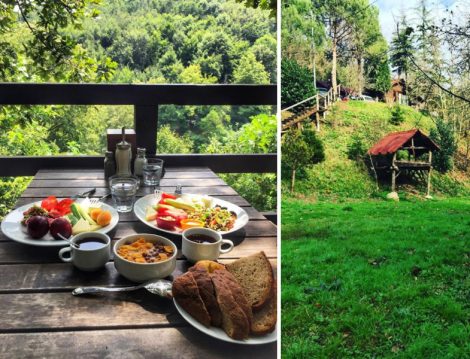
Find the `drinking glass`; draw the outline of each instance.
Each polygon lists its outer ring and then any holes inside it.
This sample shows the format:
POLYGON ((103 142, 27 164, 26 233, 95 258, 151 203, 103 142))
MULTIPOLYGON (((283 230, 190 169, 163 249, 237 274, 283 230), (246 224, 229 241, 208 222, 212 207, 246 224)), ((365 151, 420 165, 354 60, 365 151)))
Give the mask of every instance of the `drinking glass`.
POLYGON ((163 160, 159 159, 152 158, 148 158, 147 163, 143 165, 143 181, 145 185, 150 186, 159 186, 162 175, 163 167, 163 160))
POLYGON ((136 193, 138 189, 139 185, 139 179, 135 177, 128 177, 114 176, 110 178, 109 183, 114 204, 118 212, 128 212, 132 211, 136 193))

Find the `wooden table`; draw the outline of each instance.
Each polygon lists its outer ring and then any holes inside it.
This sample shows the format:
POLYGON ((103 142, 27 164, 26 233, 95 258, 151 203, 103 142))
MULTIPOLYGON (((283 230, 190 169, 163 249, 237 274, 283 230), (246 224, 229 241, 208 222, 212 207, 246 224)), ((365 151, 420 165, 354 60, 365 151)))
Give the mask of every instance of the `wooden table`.
MULTIPOLYGON (((62 263, 58 257, 58 247, 35 247, 17 243, 0 233, 0 358, 48 357, 71 358, 80 356, 84 358, 243 358, 251 357, 266 358, 276 358, 276 343, 258 346, 247 346, 223 342, 212 338, 191 327, 176 311, 172 302, 142 290, 127 293, 113 293, 75 298, 70 291, 76 287, 93 285, 110 286, 120 286, 132 284, 117 273, 112 262, 107 263, 106 268, 94 273, 81 272, 68 263, 62 263)), ((169 168, 161 182, 162 190, 173 192, 177 183, 183 185, 183 192, 205 194, 227 200, 244 208, 250 216, 250 221, 243 229, 227 236, 235 242, 235 249, 220 258, 224 263, 263 249, 275 266, 277 254, 276 226, 267 220, 220 178, 208 168, 194 167, 190 168, 169 168)), ((94 196, 103 196, 107 191, 102 170, 40 170, 17 202, 18 206, 38 201, 49 195, 64 197, 82 192, 93 187, 98 188, 94 196)), ((135 233, 159 233, 140 222, 133 213, 121 214, 117 227, 109 234, 114 240, 135 233)), ((180 255, 174 277, 187 270, 188 263, 180 255)), ((144 187, 139 189, 138 197, 152 192, 150 188, 144 187)), ((177 245, 181 249, 181 238, 174 238, 177 245)))

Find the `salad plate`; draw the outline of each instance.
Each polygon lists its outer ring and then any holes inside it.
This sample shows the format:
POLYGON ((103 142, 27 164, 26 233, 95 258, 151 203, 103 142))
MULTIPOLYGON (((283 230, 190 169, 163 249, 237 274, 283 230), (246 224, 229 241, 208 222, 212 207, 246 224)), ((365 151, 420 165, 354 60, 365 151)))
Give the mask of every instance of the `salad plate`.
MULTIPOLYGON (((9 238, 14 241, 25 244, 34 246, 53 247, 60 247, 67 246, 68 242, 64 240, 55 240, 49 232, 40 239, 34 239, 28 234, 26 226, 21 224, 23 217, 23 213, 34 206, 41 206, 41 201, 35 202, 21 206, 10 212, 3 220, 1 224, 1 231, 9 238)), ((114 208, 104 203, 101 203, 101 209, 111 212, 111 220, 109 224, 94 231, 102 233, 108 233, 116 226, 119 220, 119 214, 114 208)))
MULTIPOLYGON (((248 223, 249 217, 245 210, 230 202, 209 196, 205 196, 185 193, 176 197, 176 201, 181 201, 185 203, 190 203, 195 206, 198 210, 194 211, 179 208, 176 210, 184 216, 188 216, 196 221, 201 220, 204 224, 200 227, 211 228, 210 219, 208 219, 218 208, 226 214, 234 216, 230 219, 227 219, 228 225, 216 225, 212 228, 221 234, 226 234, 234 232, 242 228, 248 223), (198 218, 198 213, 202 213, 201 218, 198 218), (200 210, 202 206, 205 210, 200 210)), ((162 199, 153 194, 151 194, 137 200, 134 205, 134 213, 140 221, 152 228, 170 234, 181 235, 183 229, 179 224, 173 228, 163 227, 157 223, 157 219, 149 216, 149 210, 155 209, 162 199)), ((169 213, 171 216, 175 212, 170 209, 169 213)), ((163 212, 156 212, 155 215, 158 216, 163 212)), ((163 196, 173 196, 171 195, 163 194, 163 196)))
POLYGON ((186 321, 195 328, 204 333, 214 338, 227 342, 245 345, 255 345, 266 344, 274 342, 277 340, 277 328, 272 332, 262 336, 252 336, 247 339, 243 340, 236 340, 231 338, 225 333, 223 329, 215 327, 207 327, 202 324, 195 319, 180 306, 178 304, 175 299, 173 300, 177 310, 186 321))

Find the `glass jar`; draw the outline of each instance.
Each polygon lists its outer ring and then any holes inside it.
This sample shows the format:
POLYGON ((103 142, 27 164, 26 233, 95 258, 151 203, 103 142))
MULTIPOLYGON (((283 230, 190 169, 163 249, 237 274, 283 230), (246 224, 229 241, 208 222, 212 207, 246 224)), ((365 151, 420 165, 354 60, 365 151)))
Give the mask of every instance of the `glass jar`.
POLYGON ((134 162, 134 174, 137 176, 141 177, 143 174, 143 166, 148 163, 147 162, 146 153, 146 149, 144 148, 137 148, 137 156, 134 162))

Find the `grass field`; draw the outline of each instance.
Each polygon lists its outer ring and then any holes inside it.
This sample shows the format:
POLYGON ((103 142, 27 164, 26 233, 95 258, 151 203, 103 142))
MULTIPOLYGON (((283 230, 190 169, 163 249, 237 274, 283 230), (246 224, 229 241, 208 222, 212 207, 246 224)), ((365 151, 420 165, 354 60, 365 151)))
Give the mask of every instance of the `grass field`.
POLYGON ((282 352, 284 358, 470 358, 470 199, 450 199, 435 201, 409 201, 391 202, 368 200, 360 202, 331 203, 299 201, 284 199, 282 206, 282 352))

